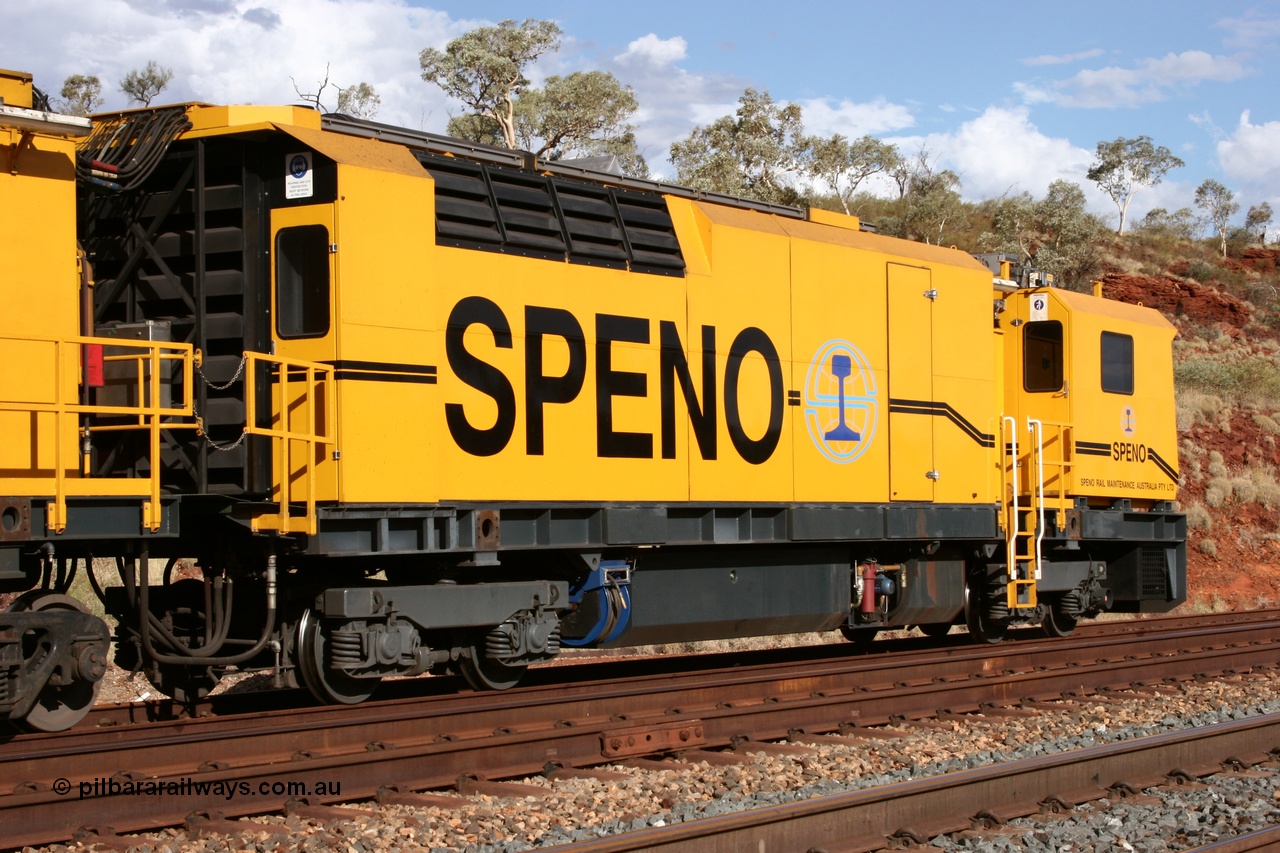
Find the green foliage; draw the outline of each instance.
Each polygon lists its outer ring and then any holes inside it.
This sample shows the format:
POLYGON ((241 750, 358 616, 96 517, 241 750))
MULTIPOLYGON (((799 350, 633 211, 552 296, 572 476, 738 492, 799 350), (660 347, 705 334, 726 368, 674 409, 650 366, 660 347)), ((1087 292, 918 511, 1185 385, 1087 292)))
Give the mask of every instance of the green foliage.
POLYGON ((1250 207, 1246 214, 1245 229, 1257 235, 1258 245, 1265 246, 1266 242, 1266 229, 1272 223, 1273 211, 1269 202, 1264 201, 1259 204, 1250 207))
POLYGON ((1280 394, 1280 369, 1273 360, 1254 357, 1231 362, 1217 361, 1205 359, 1188 359, 1175 364, 1175 382, 1179 387, 1185 386, 1235 399, 1241 402, 1275 400, 1280 394))
POLYGON ((375 117, 381 104, 381 99, 372 85, 366 82, 362 82, 353 86, 340 89, 337 102, 337 113, 361 119, 371 119, 375 117))
POLYGON ((837 133, 829 138, 807 137, 802 144, 805 150, 806 173, 827 186, 846 214, 851 214, 850 203, 862 182, 873 175, 896 168, 901 159, 895 145, 879 141, 868 135, 852 141, 837 133))
POLYGON ((991 214, 991 229, 982 234, 977 245, 983 251, 1014 254, 1043 271, 1052 274, 1059 285, 1085 290, 1098 272, 1101 263, 1098 247, 1103 231, 1103 223, 1087 211, 1084 193, 1077 184, 1058 179, 1050 185, 1043 200, 1036 201, 1028 192, 1006 197, 997 202, 991 214))
POLYGON ((1194 240, 1199 230, 1199 223, 1190 208, 1184 207, 1172 213, 1163 208, 1152 208, 1138 224, 1138 230, 1149 235, 1170 239, 1194 240))
POLYGON ((627 174, 647 177, 648 169, 636 146, 633 125, 628 122, 639 106, 631 87, 623 85, 609 72, 591 71, 548 77, 542 89, 526 89, 516 101, 513 114, 518 145, 540 157, 556 160, 579 156, 593 156, 608 153, 618 155, 627 174))
POLYGON ((77 74, 66 77, 60 91, 61 99, 59 106, 60 111, 67 114, 87 117, 103 105, 101 80, 96 76, 81 75, 77 74))
POLYGON ((1184 162, 1163 146, 1156 146, 1146 135, 1131 139, 1120 137, 1109 142, 1103 141, 1097 144, 1095 161, 1087 173, 1087 178, 1096 183, 1116 203, 1119 213, 1118 235, 1123 233, 1128 209, 1134 195, 1142 189, 1159 184, 1169 170, 1184 166, 1184 162))
POLYGON ((450 136, 472 142, 499 147, 505 147, 501 126, 493 119, 487 116, 471 113, 452 117, 447 124, 446 133, 450 136))
POLYGON ((1211 264, 1201 260, 1193 260, 1188 265, 1186 275, 1190 278, 1199 282, 1205 282, 1213 280, 1216 276, 1218 272, 1218 268, 1211 264))
POLYGON ((1254 233, 1243 227, 1227 227, 1224 239, 1224 257, 1231 257, 1238 258, 1242 257, 1244 252, 1254 241, 1254 233))
POLYGON ((174 75, 173 70, 159 65, 153 60, 148 62, 145 68, 131 70, 119 83, 121 91, 128 96, 131 102, 136 102, 146 108, 168 85, 174 75))
POLYGON ((902 228, 906 237, 940 245, 944 244, 949 224, 952 228, 964 212, 959 189, 961 183, 958 175, 948 169, 936 173, 931 169, 922 168, 913 175, 905 193, 906 208, 902 217, 902 228))
POLYGON ((1227 257, 1227 224, 1239 209, 1239 204, 1234 201, 1234 194, 1220 182, 1207 178, 1195 191, 1194 202, 1196 206, 1206 211, 1208 218, 1221 237, 1221 246, 1223 258, 1227 257))
POLYGON ((419 54, 422 80, 436 84, 450 96, 462 102, 472 113, 492 119, 499 126, 505 147, 514 148, 518 146, 514 113, 516 97, 530 84, 525 75, 525 68, 544 53, 558 49, 562 32, 553 21, 541 21, 529 18, 518 24, 509 18, 492 27, 479 27, 449 42, 443 51, 428 47, 419 54))
POLYGON ((555 160, 585 156, 611 155, 617 157, 625 174, 647 178, 649 169, 638 148, 630 119, 639 107, 633 91, 609 72, 591 71, 548 77, 542 87, 532 87, 524 72, 540 56, 559 48, 561 31, 554 22, 527 19, 520 23, 508 19, 493 27, 479 27, 448 43, 443 51, 428 47, 419 54, 423 79, 441 87, 449 95, 465 103, 468 112, 449 121, 447 130, 451 135, 481 143, 528 150, 540 158, 555 160))
POLYGON ((725 116, 704 127, 696 127, 689 136, 671 146, 670 157, 677 170, 677 181, 693 188, 742 196, 768 202, 794 204, 801 198, 792 178, 801 171, 804 163, 805 140, 802 134, 801 108, 797 104, 777 105, 767 92, 747 88, 739 100, 739 106, 734 116, 725 116))

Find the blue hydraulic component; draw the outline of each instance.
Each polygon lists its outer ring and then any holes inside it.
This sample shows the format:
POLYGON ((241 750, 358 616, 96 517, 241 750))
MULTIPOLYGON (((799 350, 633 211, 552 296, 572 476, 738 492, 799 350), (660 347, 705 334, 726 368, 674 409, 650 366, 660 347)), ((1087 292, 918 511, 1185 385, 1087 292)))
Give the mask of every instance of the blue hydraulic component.
POLYGON ((626 560, 604 560, 582 580, 570 586, 570 601, 578 605, 590 596, 596 597, 599 616, 594 626, 582 637, 561 637, 562 646, 580 647, 598 643, 606 643, 619 637, 629 625, 631 611, 629 590, 631 567, 626 560))

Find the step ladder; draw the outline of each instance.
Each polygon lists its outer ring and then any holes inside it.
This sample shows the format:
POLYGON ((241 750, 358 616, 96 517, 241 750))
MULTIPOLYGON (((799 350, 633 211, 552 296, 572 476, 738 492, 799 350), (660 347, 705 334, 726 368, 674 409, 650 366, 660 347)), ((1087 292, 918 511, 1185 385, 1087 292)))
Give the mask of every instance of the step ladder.
POLYGON ((1062 524, 1070 505, 1068 494, 1069 473, 1073 465, 1073 429, 1071 425, 1026 418, 1027 443, 1024 456, 1019 450, 1017 420, 1010 416, 1001 416, 1001 434, 1003 487, 1006 498, 1004 506, 1004 525, 1008 563, 1007 604, 1010 611, 1037 607, 1036 583, 1041 578, 1043 563, 1043 543, 1050 520, 1056 527, 1062 524), (1026 504, 1020 500, 1025 493, 1026 504))

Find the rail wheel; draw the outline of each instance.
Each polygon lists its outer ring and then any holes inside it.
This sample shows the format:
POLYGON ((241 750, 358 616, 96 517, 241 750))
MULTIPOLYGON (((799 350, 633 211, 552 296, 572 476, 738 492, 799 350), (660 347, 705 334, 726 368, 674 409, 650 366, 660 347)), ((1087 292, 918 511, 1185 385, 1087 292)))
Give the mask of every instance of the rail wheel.
POLYGON ((1078 618, 1069 608, 1075 603, 1074 597, 1069 594, 1065 596, 1059 596, 1048 602, 1048 606, 1042 621, 1042 627, 1050 637, 1066 638, 1072 634, 1077 624, 1078 618))
POLYGON ((845 639, 853 643, 858 650, 862 652, 870 651, 871 646, 878 633, 879 629, 875 627, 853 627, 847 624, 841 626, 840 630, 845 639))
POLYGON ((950 632, 952 627, 952 623, 929 623, 925 624, 919 624, 916 626, 926 637, 935 638, 935 639, 947 636, 950 632))
POLYGON ((328 704, 357 704, 369 698, 380 682, 377 678, 354 678, 335 671, 327 663, 327 647, 329 638, 319 619, 311 610, 307 610, 298 622, 297 667, 304 684, 319 701, 328 704))
POLYGON ((516 685, 527 671, 527 666, 516 666, 508 665, 486 655, 482 642, 469 647, 458 662, 458 666, 467 682, 476 690, 506 690, 516 685))
POLYGON ((988 592, 972 589, 975 578, 965 586, 965 610, 966 624, 971 635, 980 642, 994 644, 1003 640, 1009 625, 1006 605, 988 592))
MULTIPOLYGON (((42 688, 36 701, 24 719, 26 726, 37 731, 52 732, 62 731, 72 727, 86 716, 92 708, 101 686, 100 673, 98 679, 78 675, 66 684, 47 684, 42 688)), ((65 595, 44 591, 34 591, 23 594, 9 608, 16 611, 35 611, 58 610, 89 612, 78 600, 65 595)), ((38 660, 42 654, 38 649, 23 649, 27 660, 38 660)), ((105 659, 101 663, 105 667, 105 659)))

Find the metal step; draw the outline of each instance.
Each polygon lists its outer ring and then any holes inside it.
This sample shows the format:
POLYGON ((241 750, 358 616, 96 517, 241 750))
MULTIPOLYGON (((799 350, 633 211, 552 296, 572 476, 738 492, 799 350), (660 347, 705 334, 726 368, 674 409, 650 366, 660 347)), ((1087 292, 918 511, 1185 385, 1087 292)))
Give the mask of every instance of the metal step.
POLYGON ((207 400, 201 413, 205 423, 209 426, 241 425, 245 424, 245 406, 242 400, 229 397, 218 397, 207 400))
MULTIPOLYGON (((237 227, 205 228, 205 253, 238 252, 244 250, 244 236, 243 229, 237 227)), ((193 230, 174 231, 158 235, 154 242, 154 247, 161 257, 168 258, 183 256, 189 257, 194 253, 195 235, 193 230)))

